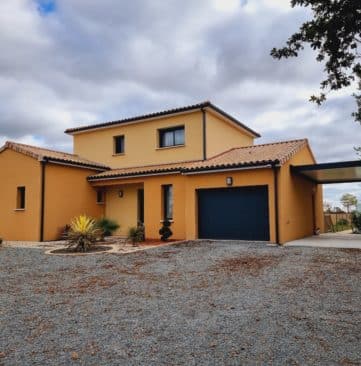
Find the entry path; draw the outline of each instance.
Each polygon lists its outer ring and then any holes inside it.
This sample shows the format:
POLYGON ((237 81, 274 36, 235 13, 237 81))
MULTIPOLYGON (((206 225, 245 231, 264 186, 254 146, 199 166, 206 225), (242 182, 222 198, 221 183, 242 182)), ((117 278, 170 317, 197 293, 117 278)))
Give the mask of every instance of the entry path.
POLYGON ((327 233, 296 240, 286 243, 286 246, 301 246, 306 247, 341 248, 352 248, 361 249, 361 234, 354 234, 349 230, 336 233, 327 233))

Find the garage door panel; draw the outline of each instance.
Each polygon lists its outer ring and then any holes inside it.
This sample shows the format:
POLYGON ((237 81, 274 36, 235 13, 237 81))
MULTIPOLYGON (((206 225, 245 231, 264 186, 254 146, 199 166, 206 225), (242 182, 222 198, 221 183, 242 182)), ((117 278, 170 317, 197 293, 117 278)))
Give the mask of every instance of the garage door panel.
POLYGON ((269 240, 268 194, 268 186, 259 186, 255 187, 242 187, 198 190, 198 216, 199 237, 207 239, 231 239, 254 240, 269 240))

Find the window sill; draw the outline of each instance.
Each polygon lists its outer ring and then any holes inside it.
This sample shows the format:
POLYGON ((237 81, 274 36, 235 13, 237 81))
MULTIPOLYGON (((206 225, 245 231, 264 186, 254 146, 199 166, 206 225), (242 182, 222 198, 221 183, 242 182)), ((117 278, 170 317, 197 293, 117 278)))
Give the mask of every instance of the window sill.
POLYGON ((25 211, 25 209, 14 209, 15 212, 20 212, 25 211))
POLYGON ((175 223, 174 222, 173 218, 172 220, 160 220, 160 223, 165 223, 163 222, 167 221, 171 223, 175 223))
POLYGON ((104 205, 106 203, 104 202, 96 202, 97 205, 104 205))
POLYGON ((113 156, 122 156, 126 154, 124 153, 119 153, 115 154, 115 153, 111 155, 113 156))
POLYGON ((178 148, 185 147, 185 144, 180 144, 182 145, 176 145, 161 147, 157 147, 156 150, 165 150, 169 149, 178 148))

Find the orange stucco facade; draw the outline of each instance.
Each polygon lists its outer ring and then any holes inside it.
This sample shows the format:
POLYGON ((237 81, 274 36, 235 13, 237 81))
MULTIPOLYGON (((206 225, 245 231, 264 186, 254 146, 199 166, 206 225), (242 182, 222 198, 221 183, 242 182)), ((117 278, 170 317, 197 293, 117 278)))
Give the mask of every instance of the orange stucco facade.
POLYGON ((174 174, 138 178, 116 179, 94 183, 94 187, 103 187, 114 194, 107 194, 105 215, 121 223, 126 222, 116 234, 125 236, 130 226, 135 226, 137 222, 137 200, 136 189, 144 188, 144 220, 147 238, 158 238, 163 216, 162 199, 162 185, 173 184, 174 192, 174 215, 171 227, 174 239, 198 239, 198 221, 197 190, 208 188, 226 188, 226 177, 233 177, 233 187, 262 186, 268 186, 269 229, 271 242, 277 242, 276 229, 275 175, 278 174, 278 242, 281 243, 312 235, 315 228, 323 229, 322 188, 302 178, 291 174, 290 166, 302 162, 302 164, 314 163, 314 159, 308 147, 300 151, 286 164, 278 169, 277 173, 270 168, 188 175, 174 174), (116 193, 120 190, 123 191, 123 197, 119 197, 116 193), (129 214, 125 222, 124 220, 125 212, 129 214), (314 208, 312 202, 314 198, 314 208))
MULTIPOLYGON (((144 192, 144 221, 146 237, 152 239, 159 238, 159 232, 164 216, 162 185, 173 185, 173 218, 171 227, 174 239, 198 239, 198 210, 197 190, 212 188, 226 188, 226 178, 232 177, 232 187, 266 186, 268 193, 269 238, 271 242, 284 243, 291 240, 311 235, 317 227, 323 231, 322 200, 322 187, 292 173, 291 165, 313 164, 315 160, 308 145, 297 152, 285 163, 276 168, 271 166, 189 173, 174 172, 105 179, 90 182, 86 179, 101 170, 64 163, 46 163, 44 172, 38 159, 9 149, 0 150, 0 170, 3 177, 0 182, 0 236, 8 240, 56 240, 62 228, 76 215, 85 214, 97 218, 104 216, 117 221, 120 227, 116 234, 126 238, 130 227, 136 226, 140 216, 139 191, 144 192), (25 209, 16 210, 17 187, 26 187, 25 209), (100 189, 105 193, 105 203, 97 203, 96 191, 100 189)), ((74 157, 80 156, 91 161, 107 165, 113 169, 181 162, 203 161, 232 148, 253 146, 256 135, 216 111, 202 109, 185 113, 156 117, 141 121, 101 127, 73 133, 74 157), (159 147, 159 130, 184 125, 184 145, 164 148, 159 147), (124 136, 124 154, 114 154, 114 136, 124 136)))
POLYGON ((5 150, 0 155, 1 176, 0 191, 0 237, 4 238, 10 238, 13 240, 23 240, 34 241, 39 240, 40 226, 40 201, 41 189, 40 166, 39 162, 29 157, 10 150, 5 150), (17 209, 17 187, 26 187, 25 209, 17 209))
POLYGON ((69 224, 72 218, 80 214, 86 214, 92 217, 101 217, 104 213, 104 205, 96 203, 96 191, 87 183, 87 176, 94 173, 94 170, 74 167, 64 166, 56 164, 47 164, 45 170, 45 193, 44 216, 44 240, 53 240, 58 237, 65 225, 69 224))

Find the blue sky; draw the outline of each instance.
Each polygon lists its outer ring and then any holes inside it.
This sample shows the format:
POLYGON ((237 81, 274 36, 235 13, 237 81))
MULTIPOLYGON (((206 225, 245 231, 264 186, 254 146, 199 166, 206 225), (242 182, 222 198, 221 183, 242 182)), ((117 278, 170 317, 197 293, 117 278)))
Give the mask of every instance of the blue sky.
POLYGON ((40 13, 46 15, 55 12, 56 8, 56 4, 55 0, 36 0, 37 6, 37 8, 40 13))
MULTIPOLYGON (((351 114, 355 107, 351 88, 330 96, 329 100, 320 108, 308 102, 309 96, 317 92, 323 76, 323 65, 315 61, 315 55, 308 49, 297 59, 278 61, 271 58, 269 52, 272 47, 283 45, 287 39, 311 14, 303 8, 291 8, 288 0, 166 0, 135 0, 129 1, 101 0, 12 0, 0 2, 0 44, 2 52, 0 59, 0 146, 8 139, 69 151, 73 148, 71 138, 63 133, 66 128, 125 117, 210 100, 263 135, 256 143, 307 137, 319 162, 357 159, 353 147, 361 143, 361 126, 352 120, 351 114)), ((349 191, 361 198, 361 184, 326 186, 324 198, 337 205, 342 192, 349 191)))

